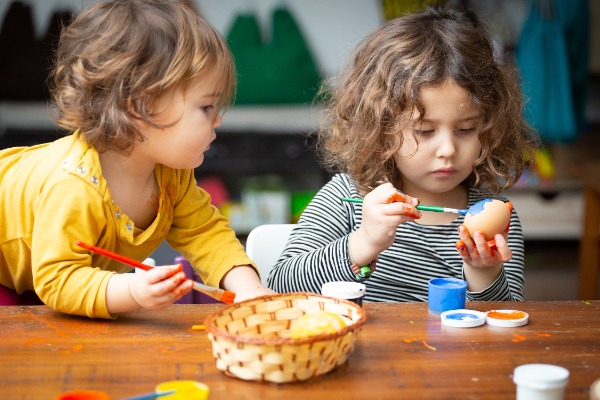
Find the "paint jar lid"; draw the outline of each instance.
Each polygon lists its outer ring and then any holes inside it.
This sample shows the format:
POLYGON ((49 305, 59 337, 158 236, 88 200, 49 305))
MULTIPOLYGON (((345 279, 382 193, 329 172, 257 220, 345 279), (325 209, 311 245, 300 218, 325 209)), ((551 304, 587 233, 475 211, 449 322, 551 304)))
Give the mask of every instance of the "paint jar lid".
POLYGON ((327 282, 322 285, 321 292, 322 295, 336 298, 341 299, 348 299, 346 300, 354 299, 362 297, 366 294, 366 287, 363 283, 355 282, 335 281, 333 282, 327 282))
POLYGON ((160 383, 155 387, 155 391, 159 394, 175 390, 175 393, 164 396, 161 398, 173 400, 208 400, 210 391, 209 386, 204 383, 188 380, 174 380, 160 383))
POLYGON ((491 310, 486 313, 486 320, 487 324, 494 326, 503 327, 517 327, 522 326, 527 324, 529 316, 528 313, 522 311, 516 310, 491 310))
POLYGON ((75 390, 59 394, 56 398, 56 400, 110 400, 110 396, 106 393, 101 391, 91 390, 75 390))
POLYGON ((446 311, 441 313, 441 320, 442 324, 448 326, 453 327, 457 327, 466 328, 475 327, 483 325, 486 321, 486 314, 478 311, 465 309, 458 309, 446 311))
POLYGON ((515 367, 513 378, 514 384, 521 385, 533 389, 544 390, 561 388, 567 385, 569 376, 569 370, 559 366, 547 364, 526 364, 515 367))

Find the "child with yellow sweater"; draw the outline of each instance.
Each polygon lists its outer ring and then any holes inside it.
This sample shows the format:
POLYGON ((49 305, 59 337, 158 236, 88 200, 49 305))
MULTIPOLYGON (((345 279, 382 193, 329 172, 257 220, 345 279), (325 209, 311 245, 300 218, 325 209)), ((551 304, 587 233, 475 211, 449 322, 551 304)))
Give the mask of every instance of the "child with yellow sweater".
POLYGON ((274 292, 263 287, 254 266, 226 220, 210 202, 210 196, 196 185, 193 169, 201 165, 221 122, 220 112, 230 99, 235 81, 235 68, 226 44, 217 31, 183 1, 129 0, 98 2, 82 13, 62 32, 53 73, 52 90, 57 123, 73 134, 50 143, 0 151, 0 304, 34 303, 38 300, 59 311, 96 318, 113 318, 119 313, 141 309, 160 309, 170 305, 192 289, 192 282, 176 267, 157 268, 143 274, 124 274, 130 267, 78 247, 75 242, 80 240, 141 261, 148 256, 165 240, 194 266, 206 284, 237 292, 236 301, 274 292))

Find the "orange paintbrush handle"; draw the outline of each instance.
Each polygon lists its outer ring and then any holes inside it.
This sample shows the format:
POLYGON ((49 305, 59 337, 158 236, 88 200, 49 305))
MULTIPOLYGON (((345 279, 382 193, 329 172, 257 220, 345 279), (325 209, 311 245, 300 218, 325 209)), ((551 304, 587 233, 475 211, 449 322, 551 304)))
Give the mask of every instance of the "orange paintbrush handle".
POLYGON ((124 263, 147 271, 153 269, 153 267, 130 258, 110 251, 102 248, 79 241, 76 241, 76 245, 89 250, 113 259, 124 263))

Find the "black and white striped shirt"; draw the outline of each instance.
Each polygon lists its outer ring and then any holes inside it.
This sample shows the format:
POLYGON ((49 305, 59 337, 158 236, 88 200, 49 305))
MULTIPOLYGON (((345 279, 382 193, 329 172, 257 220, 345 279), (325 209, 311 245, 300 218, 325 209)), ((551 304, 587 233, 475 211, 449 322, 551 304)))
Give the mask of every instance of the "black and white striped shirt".
MULTIPOLYGON (((337 174, 320 190, 305 210, 291 234, 285 249, 268 276, 268 286, 279 293, 305 291, 320 293, 322 283, 330 281, 354 281, 354 276, 349 265, 347 252, 349 235, 360 226, 362 218, 362 204, 342 202, 341 197, 360 197, 357 186, 347 174, 337 174)), ((465 216, 460 216, 449 224, 441 225, 423 225, 413 222, 402 223, 397 229, 395 243, 379 255, 376 270, 365 283, 367 287, 365 301, 395 301, 400 302, 427 301, 429 279, 441 277, 455 277, 463 280, 463 262, 454 245, 459 238, 457 229, 463 222, 465 216)), ((507 242, 513 253, 512 259, 504 264, 503 272, 491 286, 480 292, 467 292, 467 300, 521 301, 524 296, 524 241, 521 225, 517 214, 513 209, 507 242)), ((506 199, 483 191, 471 190, 469 194, 468 207, 485 198, 506 199)))

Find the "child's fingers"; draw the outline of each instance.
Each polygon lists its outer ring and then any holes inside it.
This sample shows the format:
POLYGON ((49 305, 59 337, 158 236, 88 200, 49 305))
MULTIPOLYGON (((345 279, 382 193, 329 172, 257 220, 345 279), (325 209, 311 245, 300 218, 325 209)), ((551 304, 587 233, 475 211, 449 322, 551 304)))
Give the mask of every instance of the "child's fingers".
POLYGON ((190 279, 185 279, 182 283, 177 286, 172 292, 175 297, 172 302, 174 302, 178 300, 185 295, 191 291, 193 287, 193 283, 190 279))
POLYGON ((512 257, 512 251, 508 245, 507 239, 506 239, 505 235, 501 234, 497 234, 495 237, 496 248, 496 252, 500 260, 504 262, 509 261, 512 257))
POLYGON ((161 281, 154 284, 154 294, 159 296, 170 293, 176 290, 179 286, 187 281, 187 277, 184 272, 181 271, 161 281))
POLYGON ((475 244, 468 230, 463 224, 458 227, 459 237, 467 249, 471 248, 471 249, 475 248, 475 244))
POLYGON ((479 256, 479 251, 477 245, 467 229, 464 225, 460 225, 458 229, 459 233, 460 243, 460 248, 458 245, 459 243, 457 242, 457 249, 463 258, 467 262, 473 258, 479 256))
POLYGON ((399 192, 394 189, 394 192, 389 195, 386 200, 387 203, 394 203, 398 202, 401 203, 405 203, 413 206, 416 207, 419 203, 418 199, 415 198, 404 194, 404 193, 399 192))
POLYGON ((147 277, 147 282, 150 284, 154 284, 175 275, 177 273, 182 271, 182 264, 176 264, 178 265, 156 267, 151 270, 150 269, 146 275, 147 277))
POLYGON ((412 219, 418 219, 422 216, 421 212, 411 205, 407 203, 401 202, 396 202, 390 204, 385 207, 384 211, 384 215, 400 215, 408 217, 412 219))
POLYGON ((472 259, 471 258, 469 251, 463 240, 458 240, 456 243, 456 248, 458 252, 461 256, 465 262, 470 263, 468 262, 472 259))

